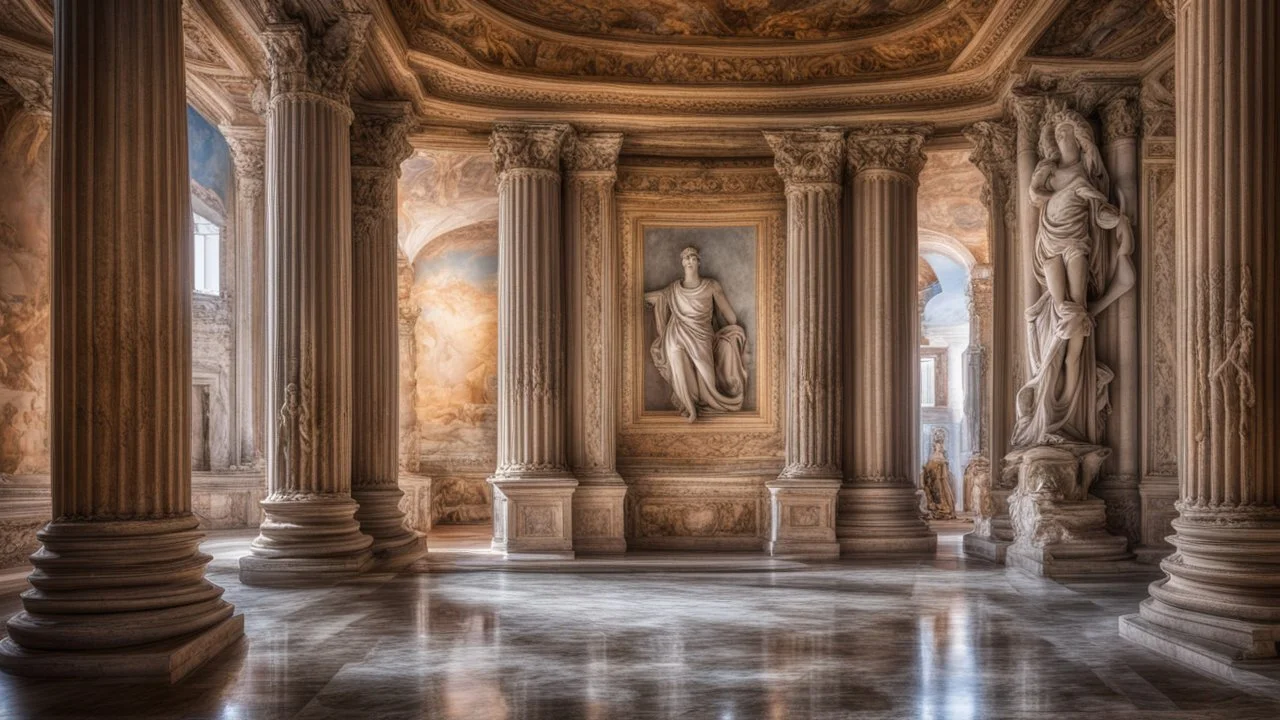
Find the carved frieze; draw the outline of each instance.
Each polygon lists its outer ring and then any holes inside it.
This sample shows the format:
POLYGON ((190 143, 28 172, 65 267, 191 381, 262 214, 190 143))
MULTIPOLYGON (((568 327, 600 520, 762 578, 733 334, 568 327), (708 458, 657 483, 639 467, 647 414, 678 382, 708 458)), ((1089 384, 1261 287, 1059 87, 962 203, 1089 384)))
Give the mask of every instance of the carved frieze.
POLYGON ((922 149, 925 142, 932 134, 932 127, 925 125, 873 125, 856 128, 850 131, 847 140, 848 159, 851 173, 856 174, 863 171, 876 169, 899 172, 917 178, 927 159, 922 149))

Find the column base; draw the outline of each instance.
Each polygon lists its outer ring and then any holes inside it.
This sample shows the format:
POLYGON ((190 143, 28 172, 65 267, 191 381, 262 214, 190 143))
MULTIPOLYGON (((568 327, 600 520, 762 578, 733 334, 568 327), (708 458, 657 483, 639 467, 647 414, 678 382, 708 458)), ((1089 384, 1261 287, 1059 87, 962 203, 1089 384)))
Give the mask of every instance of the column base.
POLYGON ((1204 673, 1247 688, 1252 692, 1280 698, 1280 661, 1275 657, 1276 643, 1280 641, 1280 625, 1265 625, 1214 617, 1170 607, 1150 598, 1140 604, 1140 613, 1119 617, 1119 632, 1122 637, 1147 649, 1204 673), (1271 657, 1247 659, 1238 646, 1242 643, 1269 649, 1271 657))
POLYGON ((372 565, 372 538, 361 533, 354 516, 358 506, 348 494, 317 494, 274 495, 261 503, 266 517, 262 524, 259 537, 252 542, 251 554, 240 558, 240 579, 243 584, 273 587, 320 587, 334 585, 360 574, 372 565))
POLYGON ((937 536, 921 517, 916 490, 909 484, 885 482, 849 481, 840 489, 837 522, 837 539, 842 554, 935 554, 937 546, 937 536))
POLYGON ((521 560, 574 559, 573 514, 572 501, 578 481, 570 477, 508 476, 494 476, 488 480, 494 489, 494 529, 493 550, 502 553, 507 560, 521 560))
POLYGON ((370 548, 374 560, 369 570, 380 572, 394 572, 406 568, 426 554, 427 547, 425 538, 406 525, 406 518, 400 507, 404 493, 395 485, 353 488, 352 497, 360 506, 354 515, 361 532, 374 540, 370 548))
POLYGON ((8 637, 0 641, 0 670, 19 676, 41 678, 106 678, 175 683, 236 643, 243 637, 244 615, 234 615, 203 631, 166 641, 136 647, 109 650, 59 651, 25 649, 8 637))
POLYGON ((770 493, 771 511, 770 538, 765 547, 771 556, 795 559, 823 559, 839 557, 840 547, 836 537, 836 511, 839 492, 842 482, 841 478, 783 476, 765 484, 770 493))
POLYGON ((627 548, 624 531, 624 503, 627 487, 621 477, 615 473, 600 476, 580 476, 578 485, 572 496, 573 549, 578 553, 591 554, 624 554, 627 548))
POLYGON ((963 535, 963 550, 965 554, 999 564, 1005 564, 1007 551, 1012 544, 1012 540, 1001 540, 996 538, 980 536, 975 531, 963 535))
POLYGON ((1018 486, 1009 499, 1010 516, 1015 530, 1015 538, 1006 555, 1006 565, 1043 577, 1058 578, 1132 573, 1145 571, 1128 551, 1126 538, 1109 534, 1106 529, 1106 506, 1104 501, 1087 493, 1109 451, 1106 447, 1065 443, 1060 445, 1037 446, 1010 453, 1010 463, 1018 468, 1018 486))

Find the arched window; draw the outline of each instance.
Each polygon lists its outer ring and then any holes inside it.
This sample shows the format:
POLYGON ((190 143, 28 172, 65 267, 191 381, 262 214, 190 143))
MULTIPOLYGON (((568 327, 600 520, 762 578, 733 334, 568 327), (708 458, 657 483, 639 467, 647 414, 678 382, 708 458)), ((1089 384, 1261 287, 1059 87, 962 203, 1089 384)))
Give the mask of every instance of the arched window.
POLYGON ((212 221, 198 213, 193 213, 194 241, 194 289, 196 293, 216 295, 220 293, 220 282, 219 265, 221 228, 212 221))

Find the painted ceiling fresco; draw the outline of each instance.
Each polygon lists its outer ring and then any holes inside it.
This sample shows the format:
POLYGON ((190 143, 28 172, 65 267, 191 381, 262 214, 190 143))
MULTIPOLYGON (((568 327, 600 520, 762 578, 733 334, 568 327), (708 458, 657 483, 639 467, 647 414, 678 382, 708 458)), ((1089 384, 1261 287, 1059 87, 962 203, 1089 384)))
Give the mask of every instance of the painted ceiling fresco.
POLYGON ((605 35, 631 35, 705 37, 743 37, 795 39, 825 39, 845 36, 903 21, 941 5, 943 0, 489 0, 490 4, 532 23, 548 25, 564 31, 605 35))
POLYGON ((918 200, 919 227, 956 239, 973 256, 976 263, 983 264, 989 262, 987 230, 987 211, 980 200, 980 191, 984 182, 983 176, 969 160, 967 150, 929 151, 927 163, 921 173, 918 200))

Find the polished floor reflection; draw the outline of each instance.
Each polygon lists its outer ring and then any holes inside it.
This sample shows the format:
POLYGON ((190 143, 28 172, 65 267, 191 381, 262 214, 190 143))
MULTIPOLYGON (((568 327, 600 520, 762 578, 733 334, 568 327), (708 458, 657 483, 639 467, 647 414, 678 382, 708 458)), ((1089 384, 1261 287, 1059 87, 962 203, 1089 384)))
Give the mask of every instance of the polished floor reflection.
MULTIPOLYGON (((670 572, 680 556, 647 556, 651 571, 578 573, 440 572, 468 548, 456 539, 440 539, 428 573, 368 577, 351 585, 325 590, 266 591, 239 586, 234 571, 253 534, 216 534, 205 546, 216 557, 211 574, 246 617, 248 641, 173 688, 150 688, 98 682, 32 681, 0 675, 0 717, 259 718, 755 718, 1160 718, 1279 718, 1280 701, 1257 697, 1186 670, 1119 640, 1116 619, 1145 597, 1145 582, 1057 584, 959 556, 959 532, 944 534, 937 558, 915 561, 866 561, 807 568, 785 565, 698 566, 696 572, 670 572)), ((0 617, 18 610, 11 582, 0 600, 0 617)))

